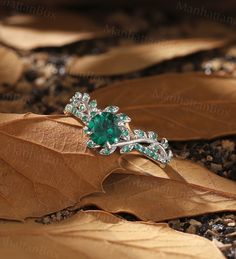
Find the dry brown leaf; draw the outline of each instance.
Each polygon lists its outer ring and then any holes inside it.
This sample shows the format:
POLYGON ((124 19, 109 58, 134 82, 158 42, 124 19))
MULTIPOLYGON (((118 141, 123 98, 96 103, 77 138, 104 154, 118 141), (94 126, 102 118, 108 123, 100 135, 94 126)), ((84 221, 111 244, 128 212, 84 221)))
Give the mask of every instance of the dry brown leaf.
POLYGON ((136 155, 130 155, 122 158, 121 164, 126 170, 126 172, 139 173, 145 174, 146 173, 152 174, 156 177, 143 175, 143 176, 131 174, 112 174, 104 181, 103 185, 105 193, 92 194, 83 198, 80 206, 91 205, 95 205, 110 212, 126 212, 131 213, 143 220, 161 221, 175 218, 191 216, 220 211, 236 211, 236 183, 218 176, 208 170, 197 164, 189 161, 179 160, 173 160, 170 165, 163 170, 151 161, 136 155))
POLYGON ((158 166, 145 159, 135 156, 133 160, 129 157, 128 162, 124 159, 119 160, 118 152, 108 157, 101 156, 86 148, 85 142, 87 138, 82 132, 82 127, 76 119, 63 116, 42 116, 30 114, 23 115, 3 114, 0 117, 0 142, 3 147, 0 151, 0 181, 0 218, 23 219, 27 217, 40 216, 71 206, 80 201, 81 197, 91 193, 102 191, 101 184, 106 176, 117 170, 124 172, 143 173, 147 172, 152 173, 157 177, 129 176, 125 177, 121 185, 115 176, 108 179, 103 186, 108 194, 92 195, 84 199, 80 205, 93 204, 103 207, 104 198, 108 205, 115 206, 114 210, 122 211, 124 208, 142 218, 156 220, 193 215, 209 212, 227 210, 235 210, 235 198, 236 184, 218 177, 198 165, 183 160, 180 165, 175 161, 177 167, 167 172, 168 178, 158 166), (170 190, 174 193, 168 201, 172 204, 184 204, 173 210, 171 206, 167 206, 172 210, 161 210, 165 214, 155 213, 159 210, 153 210, 153 197, 162 197, 156 206, 160 209, 168 203, 163 198, 168 197, 170 190), (146 215, 141 215, 132 208, 140 208, 144 198, 152 210, 145 210, 146 215), (148 196, 143 198, 142 194, 147 191, 154 192, 151 196, 151 203, 148 196), (137 205, 131 198, 128 204, 129 191, 131 197, 137 196, 137 205), (154 189, 153 184, 159 187, 154 189), (165 188, 159 188, 162 184, 165 188))
POLYGON ((227 40, 211 39, 202 39, 183 39, 179 40, 157 41, 156 43, 132 45, 132 46, 117 47, 112 49, 106 53, 98 55, 93 55, 82 57, 75 57, 68 65, 67 70, 70 75, 117 75, 137 71, 161 62, 167 60, 187 55, 201 51, 214 49, 215 48, 221 47, 227 43, 227 40))
MULTIPOLYGON (((234 28, 231 26, 226 26, 226 24, 217 23, 213 21, 198 17, 198 19, 189 20, 187 21, 183 19, 181 22, 165 25, 161 27, 163 28, 158 28, 150 30, 146 37, 147 41, 150 40, 156 39, 156 40, 160 39, 167 38, 179 37, 180 34, 186 36, 184 37, 199 38, 219 38, 217 39, 227 38, 234 39, 234 28)), ((177 7, 178 5, 181 2, 178 2, 177 7)))
POLYGON ((14 84, 21 76, 23 71, 23 65, 18 55, 13 51, 7 48, 0 46, 0 84, 6 83, 10 84, 14 84))
POLYGON ((104 88, 96 91, 91 95, 98 100, 99 106, 116 105, 120 107, 122 112, 124 112, 132 118, 132 125, 137 128, 141 127, 146 130, 156 130, 161 137, 165 137, 171 140, 211 139, 220 136, 232 134, 236 134, 236 120, 234 119, 236 112, 236 80, 232 78, 206 76, 199 74, 170 74, 150 77, 122 82, 110 87, 104 88))
POLYGON ((101 190, 101 184, 105 176, 118 166, 118 153, 108 157, 97 155, 86 148, 86 142, 87 138, 84 134, 80 123, 76 120, 72 118, 63 116, 43 116, 27 114, 25 115, 6 115, 4 114, 0 116, 0 141, 1 145, 0 154, 0 218, 14 219, 21 220, 27 217, 39 216, 63 209, 77 203, 83 195, 101 190))
POLYGON ((101 28, 97 26, 94 22, 83 16, 73 13, 61 13, 57 12, 54 17, 43 17, 35 16, 21 15, 10 17, 4 20, 0 26, 0 41, 15 48, 21 49, 28 50, 39 47, 58 47, 78 41, 83 40, 94 38, 102 35, 103 33, 101 28))
POLYGON ((194 235, 179 232, 169 228, 167 224, 156 224, 140 222, 128 222, 103 212, 89 212, 82 212, 58 224, 44 226, 30 222, 25 224, 13 223, 0 224, 0 257, 6 259, 18 258, 19 259, 42 259, 56 258, 60 259, 69 258, 71 259, 86 258, 100 259, 107 258, 121 259, 119 258, 136 259, 147 258, 152 259, 157 258, 164 259, 169 258, 178 259, 197 258, 195 259, 206 258, 223 259, 224 257, 214 244, 204 238, 194 235))

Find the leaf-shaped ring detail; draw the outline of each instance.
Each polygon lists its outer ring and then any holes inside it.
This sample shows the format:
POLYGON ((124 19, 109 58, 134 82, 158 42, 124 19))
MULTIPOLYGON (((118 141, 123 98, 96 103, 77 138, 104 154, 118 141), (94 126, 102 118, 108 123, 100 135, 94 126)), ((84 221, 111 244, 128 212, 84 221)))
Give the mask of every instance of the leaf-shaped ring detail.
POLYGON ((130 119, 125 113, 118 113, 120 107, 114 106, 107 106, 104 110, 98 109, 96 100, 90 100, 89 94, 85 93, 76 92, 74 96, 70 99, 70 103, 66 105, 64 113, 68 115, 72 115, 80 119, 84 124, 84 132, 90 136, 90 138, 87 143, 87 148, 100 148, 99 153, 103 155, 110 155, 118 148, 120 148, 120 153, 127 153, 132 151, 136 151, 143 154, 150 159, 163 164, 168 163, 172 157, 172 153, 168 146, 168 141, 164 138, 160 141, 158 141, 158 135, 152 131, 145 132, 140 129, 131 130, 129 126, 130 119))

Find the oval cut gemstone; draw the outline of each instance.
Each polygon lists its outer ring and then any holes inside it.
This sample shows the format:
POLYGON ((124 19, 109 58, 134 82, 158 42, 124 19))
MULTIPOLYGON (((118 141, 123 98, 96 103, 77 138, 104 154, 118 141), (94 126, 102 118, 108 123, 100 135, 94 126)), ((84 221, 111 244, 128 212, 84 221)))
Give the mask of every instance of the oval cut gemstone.
POLYGON ((121 131, 118 126, 117 123, 117 116, 109 112, 102 112, 102 113, 95 116, 91 119, 88 125, 88 129, 93 133, 90 136, 91 140, 92 140, 97 144, 103 146, 108 142, 111 144, 115 143, 119 138, 121 135, 121 131))

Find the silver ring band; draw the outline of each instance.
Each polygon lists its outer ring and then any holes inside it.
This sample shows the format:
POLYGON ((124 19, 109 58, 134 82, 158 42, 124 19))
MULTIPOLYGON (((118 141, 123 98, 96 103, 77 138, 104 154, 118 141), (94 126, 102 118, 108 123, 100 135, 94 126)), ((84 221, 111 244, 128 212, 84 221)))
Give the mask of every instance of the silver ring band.
POLYGON ((165 164, 169 162, 173 156, 171 151, 168 147, 168 141, 164 138, 160 141, 158 141, 158 135, 152 131, 145 132, 140 129, 131 130, 129 126, 130 119, 125 113, 117 113, 119 109, 117 106, 107 106, 104 110, 98 109, 96 100, 90 100, 89 94, 85 93, 76 92, 74 96, 70 99, 70 103, 66 105, 64 112, 67 115, 72 115, 80 119, 84 124, 84 132, 90 136, 90 137, 87 143, 87 148, 100 149, 99 153, 103 155, 110 155, 118 148, 120 148, 120 153, 128 153, 132 151, 136 151, 144 155, 150 159, 160 163, 165 164))

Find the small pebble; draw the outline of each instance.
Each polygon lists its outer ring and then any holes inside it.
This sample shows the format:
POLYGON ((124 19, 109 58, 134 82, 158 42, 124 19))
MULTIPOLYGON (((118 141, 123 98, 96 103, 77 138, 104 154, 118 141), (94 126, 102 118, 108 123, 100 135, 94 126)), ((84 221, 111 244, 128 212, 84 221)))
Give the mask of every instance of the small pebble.
POLYGON ((47 215, 47 217, 44 217, 43 220, 43 224, 49 224, 50 223, 50 219, 47 215))
POLYGON ((194 219, 192 219, 188 222, 192 225, 197 226, 201 226, 202 224, 202 223, 194 219))
POLYGON ((230 56, 231 57, 235 57, 236 59, 236 47, 234 46, 232 47, 231 47, 227 50, 226 55, 230 56))
POLYGON ((231 151, 231 152, 235 150, 235 142, 228 140, 222 140, 222 147, 227 150, 231 151))
POLYGON ((56 213, 56 217, 57 221, 61 221, 63 217, 62 216, 60 211, 56 213))
POLYGON ((176 157, 180 159, 185 159, 189 156, 190 152, 182 152, 178 154, 176 154, 176 157))
POLYGON ((226 62, 223 64, 223 68, 226 72, 231 73, 233 72, 235 68, 235 64, 232 62, 226 62))
POLYGON ((52 75, 56 73, 57 70, 56 69, 54 65, 52 64, 48 64, 48 66, 47 64, 43 70, 43 73, 46 79, 49 79, 52 75))
POLYGON ((36 86, 43 86, 44 85, 46 81, 44 77, 40 77, 36 79, 38 80, 35 81, 36 86))
POLYGON ((178 219, 174 220, 172 220, 168 222, 171 227, 178 230, 181 229, 180 220, 178 219))
POLYGON ((227 224, 229 227, 233 227, 236 226, 236 223, 235 222, 231 222, 227 224))
POLYGON ((223 168, 221 164, 211 163, 210 166, 213 171, 217 172, 222 170, 223 168))
POLYGON ((214 226, 213 224, 212 230, 215 231, 219 232, 219 233, 223 231, 225 228, 224 224, 215 224, 214 226))
POLYGON ((211 155, 207 155, 207 156, 206 160, 209 161, 213 161, 213 157, 211 155))
POLYGON ((194 225, 190 225, 186 230, 187 233, 194 234, 196 233, 196 226, 194 225))

